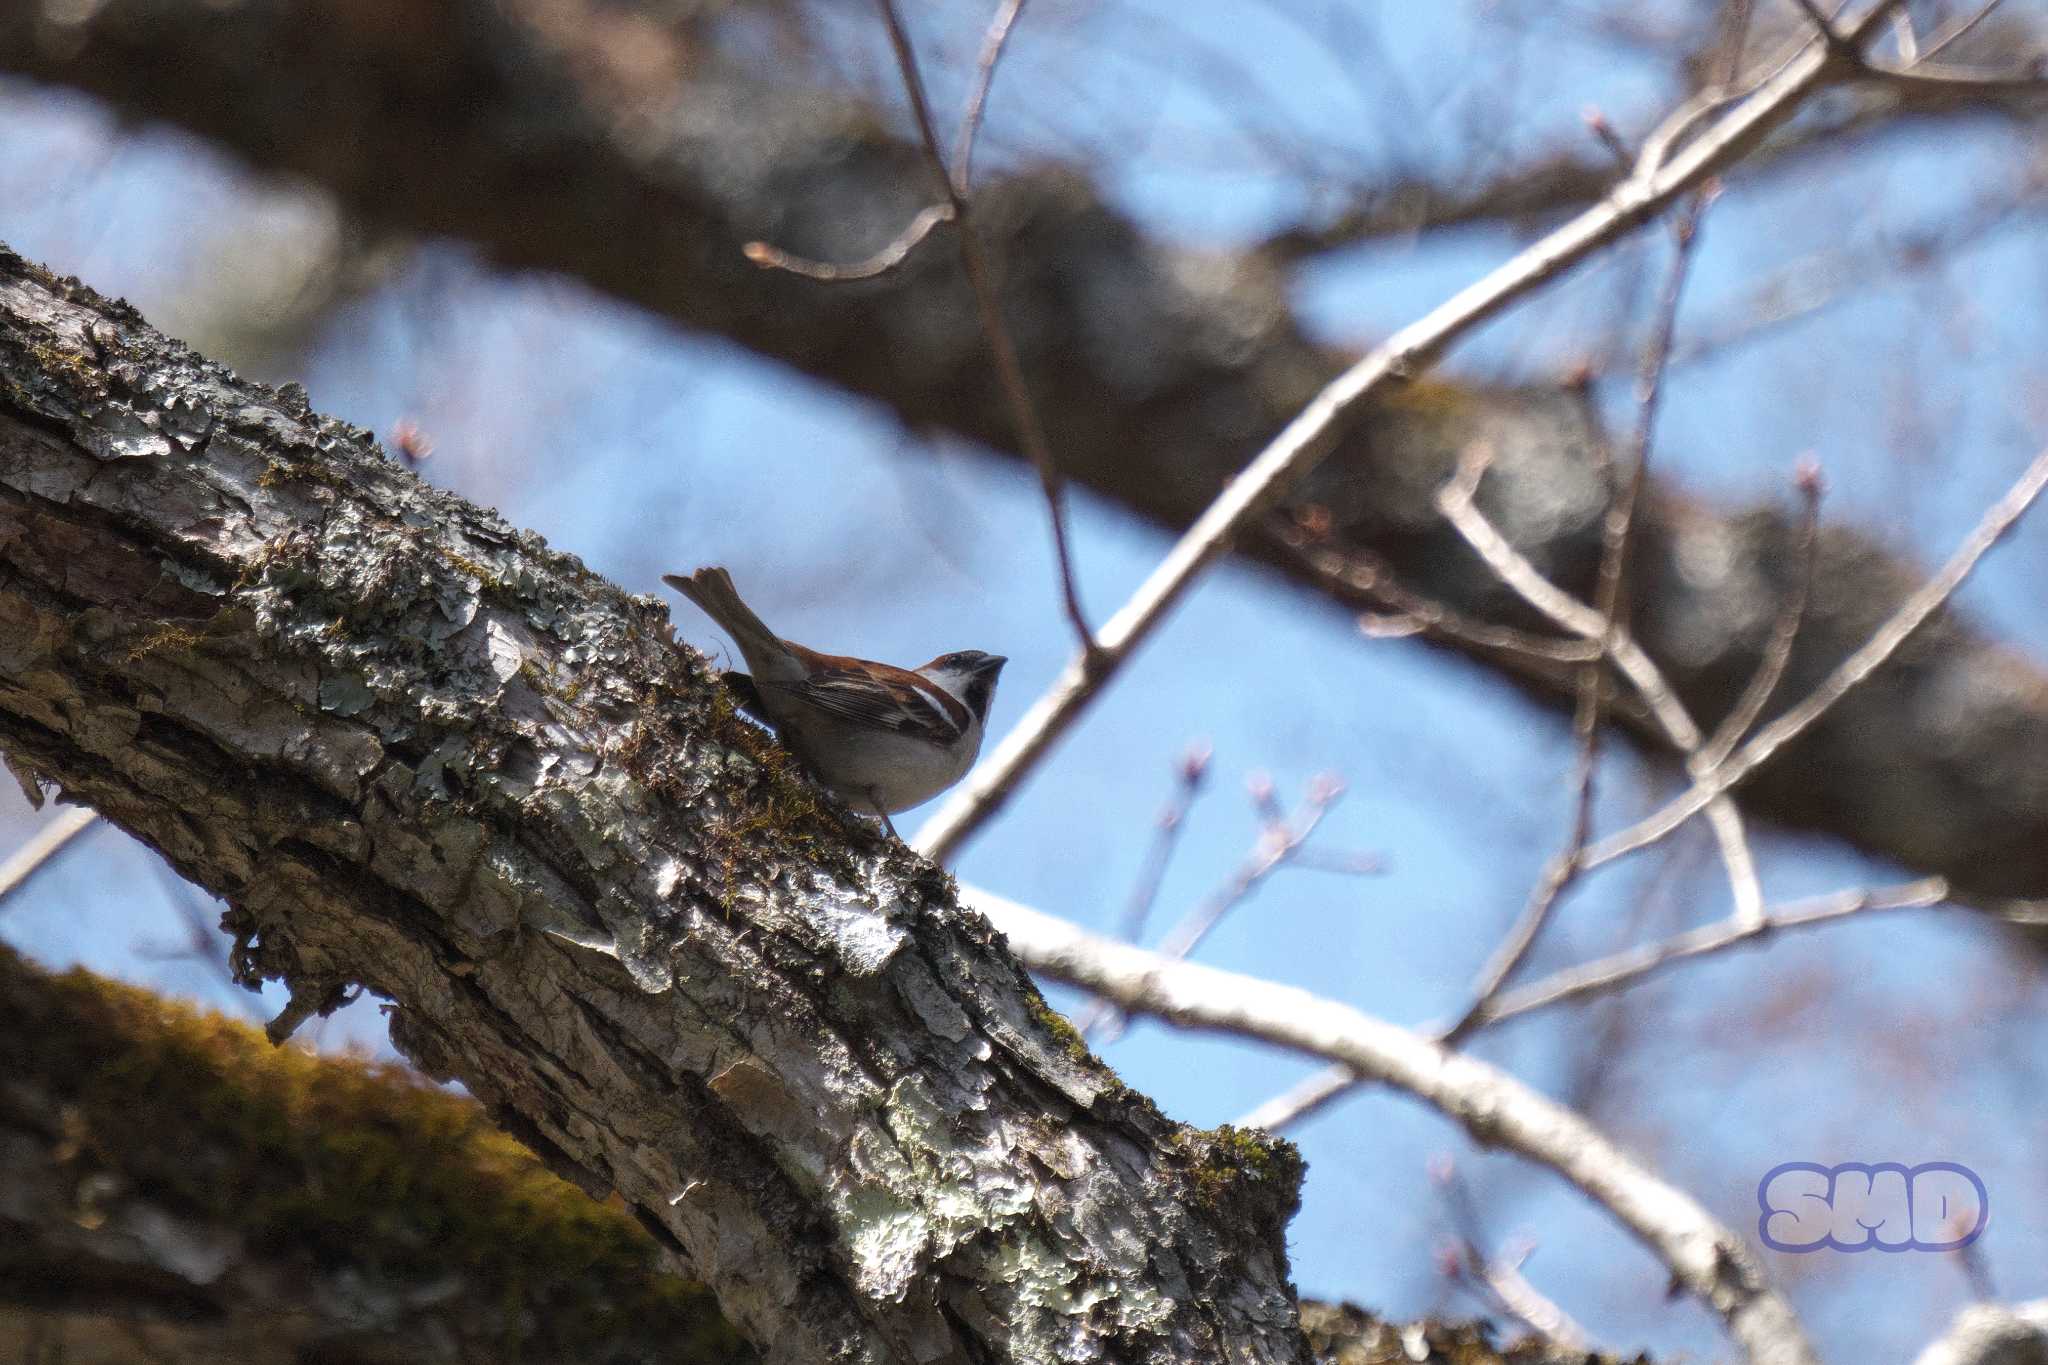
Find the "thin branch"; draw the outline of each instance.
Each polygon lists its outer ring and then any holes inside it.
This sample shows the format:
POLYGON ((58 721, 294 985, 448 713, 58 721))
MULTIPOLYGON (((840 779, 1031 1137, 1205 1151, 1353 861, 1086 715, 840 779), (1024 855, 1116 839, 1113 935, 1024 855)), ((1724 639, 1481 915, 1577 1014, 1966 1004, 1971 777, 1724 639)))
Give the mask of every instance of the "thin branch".
MULTIPOLYGON (((1673 355, 1674 368, 1695 364, 1822 313, 1852 298, 1899 286, 1944 265, 1955 253, 1976 245, 2023 214, 2039 209, 2043 187, 2024 183, 2010 192, 1981 197, 1949 224, 1854 250, 1836 247, 1815 253, 1761 279, 1747 290, 1744 302, 1723 310, 1721 319, 1695 326, 1673 355)), ((1602 377, 1597 367, 1588 378, 1602 377)))
POLYGON ((1155 822, 1155 840, 1126 909, 1120 929, 1120 937, 1131 942, 1139 941, 1151 909, 1156 900, 1173 852, 1185 830, 1187 817, 1208 773, 1213 752, 1205 742, 1190 746, 1175 768, 1177 788, 1155 822))
POLYGON ((1715 1311, 1733 1339, 1757 1365, 1807 1365, 1816 1358, 1790 1305, 1770 1284, 1757 1258, 1734 1232, 1718 1223, 1690 1196, 1641 1167, 1585 1119, 1490 1065, 1363 1013, 1305 991, 1190 962, 1177 961, 1080 930, 1076 926, 984 893, 971 893, 971 900, 1035 970, 1112 999, 1128 1012, 1151 1014, 1185 1027, 1249 1037, 1344 1063, 1366 1078, 1411 1094, 1465 1128, 1480 1144, 1517 1153, 1554 1171, 1630 1230, 1670 1272, 1675 1282, 1715 1311))
POLYGON ((1871 73, 1886 85, 1903 92, 1946 99, 1968 96, 2037 97, 2048 96, 2048 80, 2031 67, 2010 71, 1933 64, 1923 59, 1908 70, 1875 70, 1871 73))
POLYGON ((1533 1248, 1533 1243, 1506 1257, 1493 1256, 1484 1248, 1487 1239, 1472 1186, 1452 1161, 1432 1162, 1431 1179, 1442 1194, 1456 1235, 1456 1246, 1448 1271, 1457 1282, 1473 1290, 1480 1300, 1522 1322, 1551 1342, 1577 1352, 1590 1349, 1590 1339, 1586 1331, 1519 1271, 1533 1248))
POLYGON ((1527 1257, 1525 1252, 1511 1259, 1483 1256, 1477 1261, 1476 1270, 1506 1310, 1547 1340, 1567 1350, 1584 1351, 1589 1349, 1590 1338, 1583 1328, 1558 1305, 1536 1287, 1520 1270, 1527 1257))
POLYGON ((955 220, 955 210, 950 202, 926 207, 917 214, 899 236, 872 256, 861 261, 841 264, 802 257, 762 241, 750 241, 741 249, 747 260, 759 266, 795 273, 819 282, 836 283, 877 278, 897 268, 939 224, 955 220))
POLYGON ((1276 542, 1295 552, 1296 562, 1326 590, 1339 597, 1363 598, 1384 610, 1358 617, 1360 632, 1372 638, 1401 638, 1418 634, 1433 640, 1450 641, 1494 654, 1548 665, 1584 663, 1599 656, 1598 646, 1576 638, 1562 639, 1473 619, 1404 585, 1385 562, 1370 552, 1326 544, 1298 519, 1275 514, 1267 519, 1267 528, 1276 542))
POLYGON ((1838 702, 1892 657, 1962 586, 1983 556, 2014 527, 2048 484, 2048 448, 2040 452, 2005 496, 1993 505, 1940 571, 1906 599, 1894 614, 1802 701, 1766 726, 1723 763, 1699 775, 1687 791, 1644 820, 1591 846, 1582 861, 1589 870, 1654 843, 1730 790, 1823 717, 1838 702))
POLYGON ((1794 0, 1795 6, 1802 11, 1829 47, 1841 51, 1845 50, 1850 57, 1856 56, 1856 49, 1846 43, 1845 39, 1837 31, 1830 17, 1821 11, 1814 0, 1794 0))
MULTIPOLYGON (((1837 79, 1838 72, 1818 43, 1808 43, 1776 74, 1683 149, 1658 166, 1640 166, 1603 199, 1373 349, 1314 397, 1196 519, 1137 593, 1102 627, 1097 651, 1075 661, 917 835, 917 847, 943 861, 1002 804, 1210 563, 1225 551, 1237 534, 1265 513, 1333 448, 1346 420, 1388 386, 1419 374, 1470 331, 1636 229, 1750 152, 1808 98, 1837 79)), ((1880 0, 1869 13, 1847 25, 1848 36, 1859 40, 1900 1, 1880 0)))
POLYGON ((1892 15, 1892 28, 1900 60, 1909 66, 1921 59, 1918 40, 1909 10, 1903 8, 1892 15))
MULTIPOLYGON (((1459 471, 1438 495, 1439 509, 1502 581, 1559 625, 1590 640, 1608 639, 1612 659, 1644 702, 1654 722, 1692 768, 1705 738, 1661 671, 1624 627, 1608 634, 1604 620, 1593 610, 1555 587, 1476 509, 1476 482, 1484 467, 1484 450, 1474 450, 1461 463, 1459 471)), ((1753 914, 1762 906, 1761 891, 1738 813, 1730 801, 1713 803, 1712 827, 1738 904, 1753 914)), ((1573 876, 1594 867, 1583 848, 1575 855, 1573 876)))
POLYGON ((1003 0, 985 33, 977 67, 977 78, 964 112, 956 141, 951 180, 957 193, 965 197, 971 187, 973 154, 996 68, 1026 0, 1003 0))
POLYGON ((1709 770, 1722 763, 1762 714, 1788 666, 1811 591, 1818 545, 1818 513, 1824 485, 1817 466, 1810 461, 1801 461, 1794 482, 1801 497, 1802 511, 1796 541, 1794 579, 1766 644, 1758 668, 1735 705, 1700 752, 1700 763, 1709 770))
MULTIPOLYGON (((948 169, 913 48, 894 0, 877 0, 931 169, 949 202, 958 233, 961 258, 1020 444, 1037 470, 1050 519, 1064 608, 1080 643, 1083 666, 1098 654, 1099 645, 1082 609, 1074 572, 1063 483, 1040 417, 1030 397, 1011 335, 1003 319, 993 274, 982 240, 972 221, 965 188, 948 169)), ((996 42, 993 53, 1000 55, 1001 43, 996 42)), ((986 76, 992 80, 993 58, 986 76)))
MULTIPOLYGON (((1119 937, 1128 942, 1138 942, 1164 879, 1167 868, 1185 830, 1187 818, 1209 769, 1211 751, 1205 743, 1191 746, 1176 766, 1177 788, 1155 821, 1154 838, 1119 927, 1119 937)), ((1096 1026, 1110 1019, 1114 1012, 1100 1000, 1091 1000, 1085 1008, 1072 1012, 1076 1027, 1085 1040, 1096 1026)))
POLYGON ((1815 901, 1797 903, 1748 923, 1736 916, 1650 944, 1626 950, 1559 971, 1529 985, 1502 993, 1485 1011, 1479 1026, 1489 1025, 1577 999, 1621 990, 1677 963, 1716 953, 1782 930, 1807 928, 1867 912, 1932 907, 1943 903, 1949 894, 1946 881, 1938 876, 1878 890, 1847 891, 1815 901))
MULTIPOLYGON (((1232 910, 1246 902, 1267 878, 1294 859, 1343 793, 1342 783, 1330 776, 1313 781, 1299 813, 1290 820, 1279 810, 1268 787, 1263 794, 1254 786, 1254 802, 1264 808, 1261 832, 1253 851, 1218 889, 1187 914, 1165 935, 1154 951, 1175 961, 1189 956, 1232 910)), ((1112 1041, 1121 1027, 1121 1016, 1114 1006, 1098 1000, 1075 1023, 1084 1036, 1097 1029, 1107 1030, 1112 1041)))
POLYGON ((1918 60, 1925 61, 1935 58, 1956 42, 1965 37, 1999 8, 2003 0, 1989 0, 1972 14, 1960 18, 1935 34, 1921 47, 1918 60))
POLYGON ((0 907, 25 887, 75 840, 93 826, 97 819, 96 811, 82 807, 68 810, 42 827, 0 865, 0 907))
POLYGON ((1753 0, 1731 0, 1723 12, 1723 22, 1721 28, 1719 68, 1716 84, 1725 87, 1733 84, 1742 71, 1744 54, 1753 17, 1753 0))
MULTIPOLYGON (((1501 993, 1474 1024, 1473 1031, 1582 998, 1621 991, 1668 967, 1706 957, 1782 931, 1809 928, 1868 912, 1931 907, 1947 901, 1948 887, 1944 879, 1932 878, 1878 890, 1854 890, 1774 908, 1754 925, 1733 917, 1653 943, 1613 953, 1551 974, 1525 986, 1501 993)), ((1370 1077, 1341 1064, 1313 1074, 1236 1119, 1236 1125, 1280 1132, 1301 1122, 1370 1077)), ((1448 1027, 1425 1036, 1448 1038, 1448 1027)), ((974 891, 976 904, 985 893, 974 891)))
MULTIPOLYGON (((1642 358, 1637 393, 1638 418, 1627 451, 1622 481, 1611 500, 1602 527, 1602 553, 1596 580, 1597 641, 1601 657, 1581 668, 1574 717, 1573 810, 1565 845, 1545 868, 1520 918, 1490 958, 1475 988, 1473 1004, 1444 1040, 1455 1046, 1530 953, 1556 906, 1577 878, 1580 858, 1590 836, 1599 745, 1604 659, 1613 654, 1619 633, 1628 558, 1640 502, 1647 479, 1650 450, 1681 299, 1698 238, 1698 219, 1713 195, 1711 187, 1689 199, 1673 222, 1673 255, 1642 358)), ((1729 802, 1716 829, 1738 907, 1753 916, 1761 910, 1761 893, 1739 814, 1729 802)))
POLYGON ((1312 835, 1344 792, 1342 782, 1332 777, 1321 777, 1314 780, 1304 800, 1302 810, 1291 820, 1280 818, 1277 811, 1266 821, 1256 848, 1219 891, 1183 918, 1162 940, 1156 951, 1176 960, 1190 955, 1233 908, 1243 903, 1267 878, 1290 861, 1312 835))
POLYGON ((1368 1077, 1347 1065, 1339 1064, 1317 1072, 1301 1080, 1287 1090, 1263 1102, 1234 1121, 1234 1126, 1261 1129, 1279 1134, 1311 1117, 1327 1105, 1367 1081, 1368 1077))
POLYGON ((181 923, 185 941, 182 947, 149 953, 160 960, 196 962, 218 979, 236 1005, 252 1021, 261 1024, 268 1018, 263 1006, 236 977, 228 952, 230 941, 220 927, 217 915, 210 915, 193 884, 183 879, 166 863, 158 859, 155 870, 170 907, 181 923))

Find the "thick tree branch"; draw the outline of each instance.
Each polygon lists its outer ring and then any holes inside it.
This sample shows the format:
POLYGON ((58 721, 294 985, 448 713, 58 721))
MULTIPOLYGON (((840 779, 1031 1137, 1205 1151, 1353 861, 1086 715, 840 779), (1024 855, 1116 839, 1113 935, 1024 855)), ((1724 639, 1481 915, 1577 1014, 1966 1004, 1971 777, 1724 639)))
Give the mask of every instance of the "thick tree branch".
POLYGON ((151 330, 133 310, 0 254, 0 751, 24 782, 94 806, 229 904, 239 975, 287 981, 296 1018, 334 1006, 355 982, 393 1001, 392 1039, 430 1074, 459 1077, 519 1137, 586 1189, 613 1191, 716 1293, 727 1316, 774 1361, 1009 1361, 1108 1348, 1133 1361, 1305 1359, 1283 1247, 1300 1165, 1285 1143, 1176 1126, 1098 1065, 936 870, 844 819, 733 706, 696 655, 675 646, 658 602, 626 596, 562 554, 384 460, 364 432, 312 414, 301 391, 247 385, 151 330))
POLYGON ((50 977, 0 947, 0 1191, 0 1353, 8 1360, 91 1359, 109 1364, 397 1360, 442 1365, 481 1360, 601 1365, 737 1365, 751 1358, 702 1288, 660 1272, 661 1249, 625 1211, 596 1204, 495 1131, 472 1102, 430 1087, 403 1069, 271 1048, 249 1027, 79 972, 50 977))
MULTIPOLYGON (((722 75, 687 42, 618 7, 418 0, 402 24, 374 22, 335 0, 223 8, 188 0, 109 0, 55 34, 35 6, 0 7, 0 65, 101 93, 124 109, 180 123, 266 168, 309 176, 373 224, 472 239, 504 264, 564 270, 629 301, 887 403, 914 425, 951 429, 1000 449, 1012 431, 1000 390, 973 337, 973 302, 943 252, 917 252, 885 281, 826 289, 747 266, 740 246, 763 236, 826 260, 870 253, 927 201, 920 153, 859 108, 722 75)), ((1345 364, 1305 339, 1290 310, 1287 275, 1264 255, 1193 257, 1148 238, 1074 176, 1044 173, 979 188, 976 218, 1002 268, 1005 315, 1016 319, 1021 361, 1067 475, 1164 526, 1186 527, 1260 444, 1345 364)), ((2048 895, 2048 790, 2024 775, 2048 768, 2048 673, 1946 612, 1924 630, 1900 661, 1750 780, 1742 804, 1783 824, 1829 832, 1986 898, 2048 895)), ((1585 595, 1598 557, 1603 433, 1576 394, 1423 383, 1375 403, 1300 490, 1290 509, 1324 529, 1312 544, 1278 520, 1242 536, 1237 547, 1346 607, 1382 609, 1365 564, 1390 567, 1402 583, 1469 620, 1534 624, 1437 516, 1429 500, 1473 441, 1493 447, 1485 512, 1562 589, 1585 595)), ((1797 586, 1798 513, 1765 506, 1724 514, 1653 483, 1635 556, 1636 608, 1629 627, 1704 729, 1731 712, 1765 657, 1782 602, 1797 586)), ((1782 691, 1809 688, 1883 621, 1922 575, 1875 540, 1839 528, 1821 536, 1809 604, 1782 691)), ((1442 640, 1564 705, 1573 668, 1443 631, 1442 640)), ((1648 717, 1622 716, 1656 745, 1648 717)))

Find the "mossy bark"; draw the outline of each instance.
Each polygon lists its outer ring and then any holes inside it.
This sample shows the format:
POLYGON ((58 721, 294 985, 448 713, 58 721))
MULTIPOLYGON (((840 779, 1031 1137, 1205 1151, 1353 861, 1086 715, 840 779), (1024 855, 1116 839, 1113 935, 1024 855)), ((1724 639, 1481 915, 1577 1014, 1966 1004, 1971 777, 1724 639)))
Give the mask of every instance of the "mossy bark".
POLYGON ((184 1365, 497 1361, 512 1365, 740 1365, 751 1357, 702 1287, 662 1271, 659 1247, 623 1208, 593 1202, 495 1129, 474 1103, 426 1084, 406 1069, 273 1047, 250 1027, 77 971, 53 977, 0 950, 0 1358, 184 1365))

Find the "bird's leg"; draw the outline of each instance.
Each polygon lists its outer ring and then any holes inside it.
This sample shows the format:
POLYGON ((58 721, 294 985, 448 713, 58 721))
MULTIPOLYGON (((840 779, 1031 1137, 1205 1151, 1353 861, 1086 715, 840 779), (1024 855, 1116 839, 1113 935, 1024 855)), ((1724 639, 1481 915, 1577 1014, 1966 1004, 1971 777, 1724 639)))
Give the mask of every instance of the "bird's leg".
POLYGON ((871 786, 867 790, 867 796, 876 813, 881 819, 887 831, 892 838, 897 838, 900 842, 900 836, 893 826, 893 822, 888 813, 879 800, 876 788, 871 786))

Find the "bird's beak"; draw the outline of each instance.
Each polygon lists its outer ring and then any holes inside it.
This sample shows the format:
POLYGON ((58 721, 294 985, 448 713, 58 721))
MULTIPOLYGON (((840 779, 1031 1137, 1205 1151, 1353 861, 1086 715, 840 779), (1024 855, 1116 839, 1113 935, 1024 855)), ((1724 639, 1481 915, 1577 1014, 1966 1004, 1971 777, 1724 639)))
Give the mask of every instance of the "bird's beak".
POLYGON ((992 656, 983 662, 978 671, 992 675, 998 672, 1008 661, 1005 656, 992 656))

